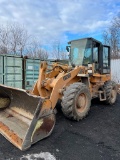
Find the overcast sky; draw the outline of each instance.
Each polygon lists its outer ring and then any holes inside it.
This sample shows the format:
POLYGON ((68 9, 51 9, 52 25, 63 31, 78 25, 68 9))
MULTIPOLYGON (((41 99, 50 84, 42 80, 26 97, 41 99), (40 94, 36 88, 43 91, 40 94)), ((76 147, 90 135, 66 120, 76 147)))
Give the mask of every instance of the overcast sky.
POLYGON ((29 33, 35 36, 38 36, 40 40, 47 44, 49 40, 50 41, 55 39, 59 39, 63 41, 68 41, 72 39, 84 37, 91 36, 100 40, 103 29, 104 29, 109 25, 112 18, 113 17, 120 11, 120 0, 18 0, 20 1, 14 0, 0 0, 0 23, 3 24, 7 22, 9 23, 14 22, 16 22, 25 26, 29 33))

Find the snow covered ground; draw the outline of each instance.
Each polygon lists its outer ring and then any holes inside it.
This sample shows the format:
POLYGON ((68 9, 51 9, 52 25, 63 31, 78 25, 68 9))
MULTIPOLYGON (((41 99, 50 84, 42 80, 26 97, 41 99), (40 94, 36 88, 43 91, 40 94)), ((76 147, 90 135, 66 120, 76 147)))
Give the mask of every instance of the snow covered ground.
POLYGON ((51 153, 47 152, 41 152, 38 154, 30 154, 24 155, 19 159, 22 160, 41 160, 39 159, 46 160, 56 160, 56 159, 51 153))

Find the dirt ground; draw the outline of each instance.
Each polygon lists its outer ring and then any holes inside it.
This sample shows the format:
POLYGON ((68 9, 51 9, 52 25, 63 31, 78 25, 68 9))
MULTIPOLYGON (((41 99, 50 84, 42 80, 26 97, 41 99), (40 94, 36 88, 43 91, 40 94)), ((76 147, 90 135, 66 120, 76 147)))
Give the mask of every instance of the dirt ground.
MULTIPOLYGON (((27 158, 20 158, 24 155, 33 154, 37 154, 41 152, 48 152, 52 154, 56 159, 57 160, 120 160, 120 96, 119 94, 116 103, 112 106, 105 105, 103 102, 99 102, 98 100, 93 100, 92 102, 91 109, 88 116, 84 119, 81 121, 77 122, 66 119, 62 113, 59 103, 57 107, 58 112, 56 116, 56 123, 55 127, 51 136, 33 145, 29 150, 25 151, 21 151, 16 148, 10 143, 1 135, 0 136, 0 160, 27 160, 27 158)), ((33 160, 42 160, 45 158, 34 158, 34 157, 30 159, 33 160)), ((45 159, 48 160, 50 159, 45 159)))

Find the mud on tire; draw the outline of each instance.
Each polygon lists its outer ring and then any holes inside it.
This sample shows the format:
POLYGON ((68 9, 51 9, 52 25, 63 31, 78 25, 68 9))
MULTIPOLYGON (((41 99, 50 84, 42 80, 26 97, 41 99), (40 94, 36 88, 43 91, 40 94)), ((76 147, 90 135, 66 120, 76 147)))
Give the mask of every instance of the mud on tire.
POLYGON ((63 94, 61 105, 62 105, 62 109, 63 113, 67 118, 72 119, 79 121, 79 120, 84 118, 87 115, 90 108, 91 102, 91 97, 90 92, 88 88, 85 84, 79 82, 77 83, 71 84, 71 85, 67 87, 63 94))

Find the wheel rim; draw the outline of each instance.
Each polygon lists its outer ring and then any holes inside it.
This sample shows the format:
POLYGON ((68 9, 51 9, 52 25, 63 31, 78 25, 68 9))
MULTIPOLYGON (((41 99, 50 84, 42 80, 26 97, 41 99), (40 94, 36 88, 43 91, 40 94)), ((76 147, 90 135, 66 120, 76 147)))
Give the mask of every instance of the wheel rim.
POLYGON ((113 104, 116 100, 117 92, 116 93, 116 88, 114 87, 111 92, 111 100, 113 104))
POLYGON ((76 104, 76 108, 77 112, 81 113, 82 112, 83 112, 86 106, 87 102, 87 98, 85 94, 83 93, 81 93, 78 97, 76 104))

